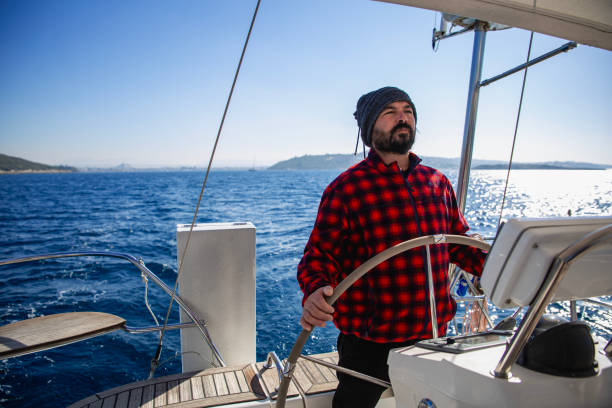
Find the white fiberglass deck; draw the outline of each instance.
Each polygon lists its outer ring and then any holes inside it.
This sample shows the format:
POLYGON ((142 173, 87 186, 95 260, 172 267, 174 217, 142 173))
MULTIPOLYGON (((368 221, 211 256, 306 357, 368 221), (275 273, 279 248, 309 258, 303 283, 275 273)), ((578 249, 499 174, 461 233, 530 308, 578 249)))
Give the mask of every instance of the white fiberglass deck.
POLYGON ((438 407, 527 407, 531 406, 544 407, 612 407, 612 361, 598 350, 595 355, 599 366, 599 374, 593 377, 579 378, 562 377, 536 372, 514 364, 511 371, 512 375, 509 379, 495 378, 492 373, 504 350, 505 345, 491 347, 457 354, 416 347, 394 350, 389 355, 389 373, 397 401, 410 402, 399 406, 416 407, 421 398, 427 398, 435 402, 438 407))

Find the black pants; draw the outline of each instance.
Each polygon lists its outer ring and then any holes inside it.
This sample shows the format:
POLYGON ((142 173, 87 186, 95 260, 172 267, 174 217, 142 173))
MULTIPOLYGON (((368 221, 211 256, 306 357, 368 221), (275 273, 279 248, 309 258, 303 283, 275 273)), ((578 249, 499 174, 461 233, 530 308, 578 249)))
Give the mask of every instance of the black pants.
MULTIPOLYGON (((413 344, 418 340, 396 343, 377 343, 364 340, 352 335, 339 334, 337 344, 340 366, 367 374, 385 381, 389 381, 387 359, 390 349, 408 346, 413 344)), ((337 371, 339 384, 333 399, 333 408, 367 408, 374 407, 386 388, 337 371)))

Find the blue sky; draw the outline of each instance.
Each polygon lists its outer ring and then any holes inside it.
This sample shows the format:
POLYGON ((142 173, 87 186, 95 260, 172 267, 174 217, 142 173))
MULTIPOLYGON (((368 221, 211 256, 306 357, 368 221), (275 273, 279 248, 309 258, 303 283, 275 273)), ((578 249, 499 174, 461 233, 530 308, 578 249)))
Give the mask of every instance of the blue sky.
MULTIPOLYGON (((138 167, 196 165, 207 164, 256 0, 197 1, 127 1, 3 0, 0 5, 0 152, 44 163, 83 166, 109 166, 125 163, 138 167)), ((218 166, 262 166, 303 154, 348 153, 353 151, 358 128, 352 116, 357 98, 367 91, 391 84, 406 90, 414 100, 418 114, 416 153, 428 156, 457 157, 461 147, 473 33, 442 41, 436 53, 431 48, 431 32, 439 17, 435 12, 364 0, 263 0, 214 163, 218 166)), ((612 52, 581 46, 529 69, 515 156, 516 161, 570 160, 612 164, 611 134, 612 52)), ((474 158, 505 160, 509 157, 523 75, 518 74, 482 89, 474 158)), ((488 78, 525 61, 530 33, 517 28, 487 34, 483 78, 488 78)), ((535 34, 532 57, 564 44, 566 40, 535 34)))

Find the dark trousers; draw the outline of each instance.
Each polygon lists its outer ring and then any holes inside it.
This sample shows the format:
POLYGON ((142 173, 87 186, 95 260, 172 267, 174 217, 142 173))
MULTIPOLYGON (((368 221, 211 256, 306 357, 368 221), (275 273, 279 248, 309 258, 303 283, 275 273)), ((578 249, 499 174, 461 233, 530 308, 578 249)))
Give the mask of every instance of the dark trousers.
MULTIPOLYGON (((361 339, 353 335, 347 335, 340 333, 337 343, 339 358, 339 365, 380 379, 389 382, 387 359, 390 349, 408 346, 414 344, 417 340, 398 343, 376 343, 361 339)), ((386 388, 337 371, 339 384, 333 399, 333 408, 373 408, 386 388)))

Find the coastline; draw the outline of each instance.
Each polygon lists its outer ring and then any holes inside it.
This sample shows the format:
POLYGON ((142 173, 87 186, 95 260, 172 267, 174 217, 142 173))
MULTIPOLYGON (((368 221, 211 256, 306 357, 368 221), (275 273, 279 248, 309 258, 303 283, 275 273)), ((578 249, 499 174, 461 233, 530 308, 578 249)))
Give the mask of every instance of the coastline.
POLYGON ((75 170, 60 170, 56 169, 40 170, 26 169, 28 170, 0 170, 0 174, 34 174, 57 173, 75 173, 79 171, 75 170))

